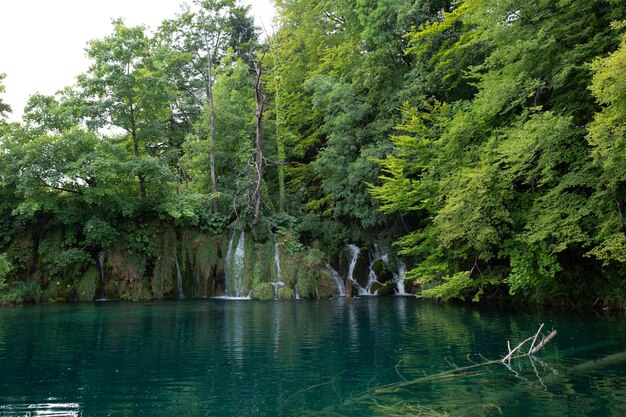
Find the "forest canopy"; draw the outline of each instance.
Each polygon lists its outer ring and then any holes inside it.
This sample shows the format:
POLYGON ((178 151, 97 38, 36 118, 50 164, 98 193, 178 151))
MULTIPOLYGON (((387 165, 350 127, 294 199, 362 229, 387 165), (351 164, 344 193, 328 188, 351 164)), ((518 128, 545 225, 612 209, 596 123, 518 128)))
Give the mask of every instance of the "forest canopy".
MULTIPOLYGON (((626 195, 626 12, 622 0, 542 0, 523 2, 508 0, 276 0, 276 33, 261 33, 248 9, 232 0, 195 0, 154 30, 115 19, 108 36, 90 41, 86 51, 91 67, 67 87, 50 96, 32 94, 20 122, 7 122, 10 107, 1 100, 3 74, 0 81, 0 293, 7 287, 32 289, 53 269, 93 263, 99 251, 142 234, 147 225, 164 224, 216 234, 235 229, 252 231, 261 242, 277 233, 288 234, 296 243, 331 258, 347 243, 393 245, 409 267, 408 276, 420 296, 482 300, 510 298, 546 302, 624 305, 626 290, 626 231, 623 214, 626 195), (48 249, 59 253, 45 268, 36 259, 48 249), (51 230, 63 230, 52 247, 41 246, 51 230), (36 253, 35 260, 24 257, 25 248, 36 253)), ((150 255, 151 242, 140 239, 131 249, 150 255)))

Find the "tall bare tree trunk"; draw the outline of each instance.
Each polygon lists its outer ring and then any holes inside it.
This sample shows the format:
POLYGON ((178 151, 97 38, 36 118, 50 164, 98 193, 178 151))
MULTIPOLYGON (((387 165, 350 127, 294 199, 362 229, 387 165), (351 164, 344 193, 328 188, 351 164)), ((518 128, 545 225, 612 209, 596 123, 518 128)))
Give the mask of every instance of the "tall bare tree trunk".
POLYGON ((280 86, 281 82, 280 70, 277 57, 278 51, 274 50, 274 68, 276 73, 275 92, 276 131, 277 157, 277 165, 279 188, 279 212, 286 212, 286 200, 285 177, 285 163, 286 157, 285 144, 285 140, 284 136, 285 132, 285 119, 281 107, 282 103, 280 86))
POLYGON ((254 209, 254 214, 253 225, 257 225, 259 220, 262 195, 263 164, 262 143, 262 121, 265 102, 265 97, 262 91, 262 67, 260 62, 256 62, 254 65, 255 75, 254 81, 256 110, 255 114, 256 118, 256 135, 255 158, 255 166, 257 179, 253 195, 254 209))
MULTIPOLYGON (((136 128, 135 113, 135 108, 133 103, 131 103, 130 108, 131 135, 133 142, 133 152, 135 157, 139 159, 139 148, 137 132, 136 128)), ((141 198, 146 198, 147 194, 145 184, 145 178, 143 174, 139 174, 138 177, 141 198)))
MULTIPOLYGON (((210 143, 210 152, 209 150, 210 165, 211 193, 215 195, 217 191, 215 163, 215 110, 212 86, 213 81, 212 78, 212 54, 207 41, 207 66, 208 70, 207 91, 207 95, 210 111, 210 131, 209 135, 210 143)), ((215 197, 212 201, 212 209, 214 213, 218 213, 218 202, 215 197)))

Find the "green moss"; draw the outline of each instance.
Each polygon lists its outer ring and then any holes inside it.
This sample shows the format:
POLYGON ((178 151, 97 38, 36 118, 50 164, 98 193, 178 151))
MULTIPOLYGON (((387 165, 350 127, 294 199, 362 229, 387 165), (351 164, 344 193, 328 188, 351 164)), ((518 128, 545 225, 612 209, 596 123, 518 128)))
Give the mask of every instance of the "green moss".
POLYGON ((105 273, 105 294, 107 298, 117 298, 125 300, 146 300, 151 298, 150 289, 150 285, 144 277, 147 263, 146 255, 122 250, 119 245, 107 253, 107 269, 105 273))
POLYGON ((389 281, 382 285, 378 284, 376 286, 376 284, 372 286, 372 290, 373 292, 378 291, 377 294, 379 296, 389 296, 394 295, 395 289, 395 285, 393 281, 389 281))
POLYGON ((293 289, 289 287, 285 286, 278 289, 278 298, 282 300, 291 300, 295 298, 295 294, 293 289))
MULTIPOLYGON (((243 280, 244 292, 248 292, 250 289, 255 288, 256 284, 263 282, 268 282, 260 279, 261 272, 260 271, 260 265, 257 277, 255 277, 256 254, 259 245, 250 237, 250 234, 246 235, 244 232, 244 265, 243 280)), ((238 234, 235 237, 233 244, 234 245, 233 253, 234 256, 235 251, 239 237, 239 232, 235 232, 238 234)), ((232 261, 234 264, 234 257, 233 255, 232 261)))
POLYGON ((274 289, 272 285, 268 283, 262 283, 254 287, 252 293, 252 298, 256 300, 273 300, 275 296, 274 289))
POLYGON ((151 281, 151 288, 153 297, 159 299, 165 298, 167 296, 174 298, 177 292, 176 269, 175 263, 176 261, 176 242, 177 242, 175 230, 170 226, 161 234, 157 247, 157 256, 154 267, 153 275, 151 281))
POLYGON ((336 289, 336 285, 331 273, 326 268, 319 264, 316 271, 317 279, 317 294, 319 298, 330 298, 333 294, 336 289))
POLYGON ((79 301, 89 301, 94 299, 96 295, 96 292, 100 284, 100 276, 99 269, 95 266, 90 266, 87 270, 81 279, 75 285, 76 289, 77 297, 79 301))
POLYGON ((226 252, 227 252, 228 240, 224 235, 207 235, 191 229, 186 229, 181 234, 181 240, 179 262, 183 279, 183 287, 186 293, 196 297, 205 297, 214 295, 220 292, 221 279, 223 275, 226 252))
POLYGON ((252 271, 251 280, 249 285, 253 288, 260 283, 266 282, 274 282, 278 281, 278 272, 275 266, 274 255, 274 245, 272 241, 268 241, 262 244, 254 243, 251 247, 252 253, 247 258, 248 263, 252 265, 252 271))
POLYGON ((291 254, 288 252, 283 252, 281 259, 282 279, 288 286, 293 287, 295 286, 296 282, 299 282, 301 266, 301 262, 299 262, 299 254, 291 254))
POLYGON ((15 268, 15 274, 24 277, 35 268, 35 243, 31 236, 25 235, 12 240, 7 252, 8 257, 15 268))
POLYGON ((200 236, 197 241, 196 252, 195 250, 194 286, 196 291, 196 295, 206 297, 213 293, 213 281, 217 272, 216 268, 219 258, 219 247, 214 237, 204 236, 200 236))
POLYGON ((44 300, 53 301, 60 301, 64 300, 63 294, 64 292, 64 288, 67 284, 62 280, 52 280, 47 283, 47 288, 44 289, 42 293, 44 300))
POLYGON ((378 282, 385 283, 393 280, 393 273, 388 266, 383 260, 379 259, 380 260, 376 261, 372 267, 373 270, 376 275, 378 282))
POLYGON ((323 253, 316 249, 310 249, 305 251, 297 252, 291 254, 287 253, 282 256, 283 280, 290 286, 297 284, 301 298, 330 298, 335 290, 335 283, 330 272, 325 266, 324 257, 323 253))

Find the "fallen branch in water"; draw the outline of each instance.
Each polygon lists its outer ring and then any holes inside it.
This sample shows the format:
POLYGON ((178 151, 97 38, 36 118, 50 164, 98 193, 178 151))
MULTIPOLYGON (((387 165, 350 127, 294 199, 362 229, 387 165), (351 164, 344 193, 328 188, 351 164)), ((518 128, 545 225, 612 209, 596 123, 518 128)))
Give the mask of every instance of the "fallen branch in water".
MULTIPOLYGON (((626 351, 613 354, 597 359, 588 361, 569 368, 555 369, 546 364, 534 355, 546 346, 558 333, 554 330, 542 336, 543 323, 534 335, 526 339, 512 349, 509 342, 508 354, 501 359, 491 360, 479 354, 478 355, 484 362, 476 362, 468 355, 467 360, 473 364, 466 366, 453 368, 446 371, 431 375, 427 375, 419 378, 371 388, 364 392, 345 401, 340 406, 333 406, 326 409, 327 415, 335 415, 333 411, 342 410, 348 410, 352 407, 357 410, 364 405, 369 404, 385 415, 392 416, 403 416, 407 415, 422 416, 443 416, 448 415, 445 409, 451 407, 455 408, 455 414, 462 415, 475 414, 476 407, 486 407, 494 409, 502 413, 498 405, 494 403, 479 404, 462 400, 458 403, 445 403, 437 405, 429 402, 423 398, 413 401, 404 401, 398 393, 405 390, 409 392, 418 384, 429 383, 445 383, 454 379, 463 379, 484 375, 492 370, 487 368, 492 365, 503 365, 526 383, 516 385, 513 389, 504 394, 499 394, 498 404, 506 404, 508 400, 525 394, 532 381, 528 380, 514 370, 510 362, 515 359, 522 358, 528 358, 532 366, 532 370, 542 388, 547 390, 549 385, 562 381, 566 381, 570 376, 589 373, 604 368, 626 363, 626 351), (547 375, 540 375, 539 371, 535 365, 539 365, 545 370, 549 371, 547 375), (530 343, 530 349, 521 349, 530 343)), ((613 343, 605 341, 577 348, 576 353, 605 347, 613 343)), ((398 363, 395 368, 399 374, 398 363)), ((482 401, 485 397, 477 397, 482 401)), ((347 415, 344 411, 339 415, 347 415)), ((568 350, 564 355, 570 355, 568 350)))
POLYGON ((539 344, 535 346, 537 339, 540 334, 544 324, 542 323, 534 337, 530 337, 526 339, 519 344, 513 349, 511 350, 510 346, 510 342, 507 341, 509 351, 508 355, 504 357, 501 361, 503 363, 509 363, 514 354, 523 346, 532 339, 531 347, 526 354, 517 356, 517 357, 530 356, 535 354, 538 352, 558 333, 554 330, 546 336, 544 336, 539 344))
POLYGON ((392 393, 407 387, 427 382, 432 382, 437 380, 451 378, 457 376, 467 376, 467 372, 475 369, 497 364, 502 363, 510 369, 509 365, 512 359, 516 359, 524 357, 530 357, 534 360, 533 356, 547 345, 550 340, 558 333, 555 329, 547 335, 542 337, 541 341, 536 346, 535 344, 540 335, 544 325, 542 323, 535 335, 528 338, 518 344, 515 348, 511 349, 510 342, 507 342, 509 352, 503 359, 491 360, 462 367, 456 367, 452 369, 435 374, 426 376, 411 380, 382 386, 373 389, 365 393, 365 395, 374 394, 381 394, 392 393), (531 346, 527 353, 521 353, 521 348, 532 340, 531 346))

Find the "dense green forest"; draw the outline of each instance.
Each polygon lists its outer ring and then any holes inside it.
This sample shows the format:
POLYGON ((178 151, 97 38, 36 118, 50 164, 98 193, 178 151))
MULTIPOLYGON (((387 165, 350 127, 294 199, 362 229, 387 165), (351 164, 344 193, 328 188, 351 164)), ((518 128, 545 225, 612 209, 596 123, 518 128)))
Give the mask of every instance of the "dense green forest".
POLYGON ((304 296, 319 297, 332 293, 324 264, 351 242, 364 247, 376 242, 393 247, 409 268, 407 278, 419 296, 484 300, 518 299, 523 302, 624 307, 626 303, 626 230, 623 213, 626 194, 626 11, 623 0, 456 0, 276 0, 277 30, 266 34, 256 27, 248 8, 229 0, 196 0, 154 30, 115 19, 109 36, 91 41, 85 49, 92 66, 71 85, 52 96, 31 95, 21 122, 7 122, 9 107, 0 100, 0 298, 5 302, 97 298, 99 257, 106 250, 106 274, 114 277, 107 293, 130 299, 176 297, 175 270, 190 277, 188 286, 205 288, 203 295, 218 294, 233 230, 250 236, 248 253, 258 254, 248 267, 251 283, 268 285, 268 247, 280 246, 286 282, 297 278, 304 296))

